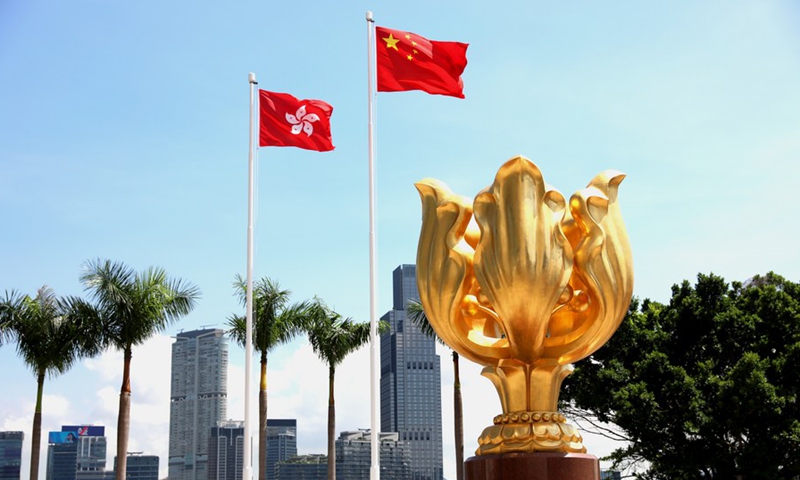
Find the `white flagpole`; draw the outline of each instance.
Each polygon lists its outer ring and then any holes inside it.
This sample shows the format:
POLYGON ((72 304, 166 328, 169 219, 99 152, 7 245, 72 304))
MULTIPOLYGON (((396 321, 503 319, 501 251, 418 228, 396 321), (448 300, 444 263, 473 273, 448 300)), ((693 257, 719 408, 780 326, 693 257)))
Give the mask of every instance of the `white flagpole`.
POLYGON ((380 480, 380 463, 378 435, 379 431, 378 374, 379 370, 378 361, 377 329, 376 270, 375 214, 375 169, 373 135, 373 125, 374 107, 373 102, 374 92, 373 88, 374 84, 373 50, 375 46, 374 35, 375 30, 373 16, 371 11, 367 11, 366 16, 368 31, 368 118, 369 180, 369 249, 370 271, 370 391, 371 425, 370 439, 371 443, 371 457, 370 480, 380 480))
POLYGON ((252 480, 252 447, 250 414, 251 382, 251 365, 253 348, 252 341, 253 306, 253 249, 254 237, 253 233, 254 213, 254 117, 254 91, 257 83, 255 74, 251 72, 248 76, 250 88, 250 120, 249 143, 248 182, 248 212, 247 245, 246 311, 245 373, 244 406, 244 424, 243 467, 243 480, 252 480))

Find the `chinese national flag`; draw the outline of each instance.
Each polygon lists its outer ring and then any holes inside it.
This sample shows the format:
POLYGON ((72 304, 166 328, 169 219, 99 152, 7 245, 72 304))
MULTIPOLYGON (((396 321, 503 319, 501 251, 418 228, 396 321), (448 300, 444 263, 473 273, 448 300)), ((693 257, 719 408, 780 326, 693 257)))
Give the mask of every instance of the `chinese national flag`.
POLYGON ((259 146, 289 146, 318 151, 329 151, 335 148, 332 143, 330 125, 330 119, 333 109, 328 103, 318 100, 300 100, 289 94, 259 90, 260 117, 259 146))
POLYGON ((466 53, 469 44, 454 42, 432 41, 413 33, 376 26, 377 56, 377 90, 384 92, 415 90, 421 90, 431 94, 438 94, 464 98, 461 76, 467 64, 466 53))

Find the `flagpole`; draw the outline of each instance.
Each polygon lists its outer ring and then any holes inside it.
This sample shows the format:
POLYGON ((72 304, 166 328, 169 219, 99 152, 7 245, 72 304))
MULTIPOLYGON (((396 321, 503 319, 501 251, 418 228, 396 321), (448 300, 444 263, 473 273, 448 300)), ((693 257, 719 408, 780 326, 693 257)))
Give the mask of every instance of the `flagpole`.
POLYGON ((380 464, 378 434, 379 430, 378 375, 377 316, 376 282, 375 199, 375 172, 373 120, 374 112, 373 98, 374 94, 373 66, 374 31, 375 33, 373 15, 371 11, 366 11, 366 18, 368 29, 368 113, 369 207, 369 246, 370 280, 370 388, 371 426, 370 431, 371 455, 370 480, 380 480, 380 464))
POLYGON ((247 239, 246 310, 245 373, 244 406, 244 437, 245 441, 243 447, 243 480, 252 480, 252 445, 250 412, 251 384, 251 364, 253 347, 252 342, 253 302, 253 249, 254 237, 253 233, 254 213, 254 119, 254 91, 257 84, 255 73, 250 72, 248 78, 250 87, 249 150, 248 173, 248 216, 247 239))

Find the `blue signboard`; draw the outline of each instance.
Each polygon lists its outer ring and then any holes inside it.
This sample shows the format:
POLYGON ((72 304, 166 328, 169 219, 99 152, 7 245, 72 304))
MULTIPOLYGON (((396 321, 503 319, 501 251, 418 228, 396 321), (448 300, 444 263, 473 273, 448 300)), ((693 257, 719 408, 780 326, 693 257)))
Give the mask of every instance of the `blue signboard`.
POLYGON ((104 426, 86 425, 69 425, 67 426, 62 426, 62 432, 77 432, 77 436, 95 436, 100 437, 105 436, 104 431, 104 426))

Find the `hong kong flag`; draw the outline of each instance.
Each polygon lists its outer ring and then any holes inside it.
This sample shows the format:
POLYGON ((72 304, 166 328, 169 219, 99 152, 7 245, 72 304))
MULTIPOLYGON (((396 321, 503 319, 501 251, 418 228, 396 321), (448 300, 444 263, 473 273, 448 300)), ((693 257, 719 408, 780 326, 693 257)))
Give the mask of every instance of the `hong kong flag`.
POLYGON ((330 125, 330 120, 333 109, 328 103, 318 100, 300 100, 289 94, 259 90, 260 116, 259 146, 287 146, 319 151, 330 151, 335 148, 332 143, 330 125))

